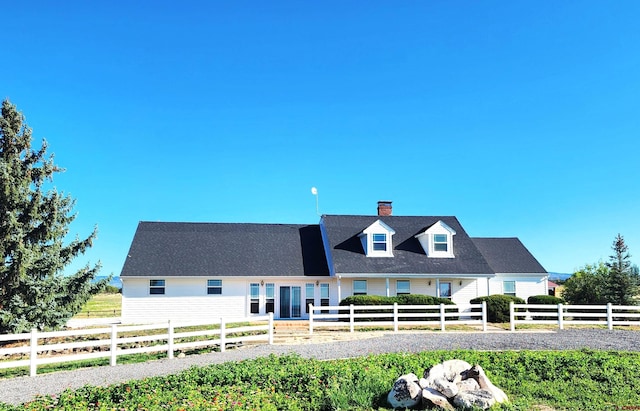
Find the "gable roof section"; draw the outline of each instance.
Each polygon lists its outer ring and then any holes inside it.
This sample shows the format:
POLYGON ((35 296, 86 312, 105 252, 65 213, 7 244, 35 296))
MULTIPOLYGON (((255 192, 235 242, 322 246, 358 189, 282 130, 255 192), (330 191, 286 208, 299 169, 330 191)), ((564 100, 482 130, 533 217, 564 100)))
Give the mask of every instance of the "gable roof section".
POLYGON ((376 274, 460 274, 493 276, 494 272, 456 218, 451 216, 431 216, 419 217, 397 216, 366 216, 324 215, 321 222, 326 232, 335 274, 359 273, 376 274), (428 258, 415 236, 440 220, 455 230, 454 249, 455 258, 440 259, 428 258), (393 237, 393 258, 369 258, 365 255, 358 234, 377 220, 380 220, 397 232, 393 237))
POLYGON ((518 238, 474 238, 472 240, 485 257, 487 261, 496 273, 548 273, 522 243, 518 238))
POLYGON ((140 222, 135 234, 121 274, 122 277, 150 276, 204 276, 208 277, 247 276, 265 277, 270 276, 329 276, 319 225, 250 224, 238 223, 183 223, 161 222, 140 222))

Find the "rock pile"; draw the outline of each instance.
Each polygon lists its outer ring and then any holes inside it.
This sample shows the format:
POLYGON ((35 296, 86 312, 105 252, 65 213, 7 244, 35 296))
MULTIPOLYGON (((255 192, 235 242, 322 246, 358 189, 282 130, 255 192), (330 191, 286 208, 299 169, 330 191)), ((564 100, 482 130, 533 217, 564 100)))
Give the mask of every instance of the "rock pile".
POLYGON ((414 374, 401 375, 395 382, 387 397, 388 401, 393 408, 413 408, 437 406, 445 410, 455 411, 454 407, 465 408, 477 408, 488 409, 496 403, 508 402, 506 394, 499 388, 492 384, 482 368, 478 365, 472 366, 463 360, 449 360, 436 365, 424 371, 423 378, 419 378, 414 374))

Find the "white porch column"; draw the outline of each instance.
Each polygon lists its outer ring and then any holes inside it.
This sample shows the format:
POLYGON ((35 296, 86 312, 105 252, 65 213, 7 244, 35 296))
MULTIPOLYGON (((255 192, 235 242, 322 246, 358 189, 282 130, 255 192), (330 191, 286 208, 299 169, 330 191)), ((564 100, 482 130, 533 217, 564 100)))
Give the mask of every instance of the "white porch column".
POLYGON ((386 278, 386 297, 390 297, 390 293, 389 278, 386 278))
POLYGON ((439 288, 440 282, 439 278, 436 278, 436 284, 435 282, 436 288, 436 297, 440 298, 440 286, 439 288))
POLYGON ((337 279, 337 288, 338 300, 338 304, 341 300, 341 276, 338 276, 337 279))

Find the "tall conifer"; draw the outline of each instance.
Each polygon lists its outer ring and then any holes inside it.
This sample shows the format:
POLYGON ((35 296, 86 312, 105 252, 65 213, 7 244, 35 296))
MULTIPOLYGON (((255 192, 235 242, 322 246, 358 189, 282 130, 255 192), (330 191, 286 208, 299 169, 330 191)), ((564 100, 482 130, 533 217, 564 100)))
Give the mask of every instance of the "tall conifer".
POLYGON ((0 267, 0 333, 23 332, 33 328, 44 330, 58 328, 81 309, 89 298, 106 287, 108 280, 93 282, 100 266, 86 266, 70 276, 63 275, 63 270, 77 256, 84 253, 91 245, 96 236, 96 229, 85 239, 76 238, 68 243, 64 243, 70 224, 75 218, 73 211, 75 200, 69 196, 57 192, 51 185, 54 174, 65 171, 53 163, 53 156, 46 155, 47 145, 45 140, 39 149, 32 149, 32 131, 25 123, 25 117, 6 99, 2 104, 0 120, 0 254, 3 258, 3 263, 0 267))
POLYGON ((609 273, 606 291, 606 299, 613 304, 618 305, 629 305, 638 304, 635 298, 638 294, 638 278, 633 271, 627 246, 622 236, 618 234, 613 243, 612 248, 615 254, 610 256, 607 265, 609 268, 609 273))

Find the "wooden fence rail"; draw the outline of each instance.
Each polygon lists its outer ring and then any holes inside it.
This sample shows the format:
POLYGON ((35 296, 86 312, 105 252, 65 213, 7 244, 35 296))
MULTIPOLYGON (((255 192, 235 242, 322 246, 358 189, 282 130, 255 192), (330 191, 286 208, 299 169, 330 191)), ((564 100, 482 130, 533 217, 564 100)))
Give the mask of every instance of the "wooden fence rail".
POLYGON ((110 366, 116 366, 118 356, 134 354, 166 351, 169 359, 174 358, 174 351, 179 350, 219 345, 220 351, 225 351, 226 345, 250 341, 266 341, 273 345, 273 332, 274 328, 273 313, 265 316, 235 319, 228 325, 224 318, 214 323, 175 323, 171 321, 155 324, 132 326, 113 325, 109 327, 64 331, 40 332, 34 329, 29 333, 0 335, 0 342, 28 342, 15 347, 0 348, 0 358, 18 355, 28 355, 27 359, 0 361, 0 369, 30 366, 30 376, 36 376, 38 365, 103 358, 110 358, 110 366), (175 328, 204 328, 218 325, 218 328, 199 329, 194 331, 183 331, 177 332, 175 328), (65 342, 38 343, 42 339, 61 339, 65 342), (127 336, 118 335, 142 332, 149 332, 143 335, 127 336), (267 322, 260 325, 236 325, 245 322, 256 323, 267 322), (83 353, 73 353, 80 348, 83 353), (55 356, 44 356, 53 352, 55 356), (79 340, 75 337, 89 338, 79 340), (184 341, 190 339, 194 341, 184 341))
POLYGON ((314 306, 309 303, 309 335, 313 334, 314 328, 323 327, 348 327, 353 333, 356 326, 365 327, 393 327, 394 332, 398 332, 400 326, 412 326, 439 325, 442 331, 446 331, 446 325, 458 324, 471 325, 482 325, 483 332, 487 330, 486 302, 479 304, 449 305, 442 304, 436 305, 400 305, 396 303, 392 305, 346 306, 314 306))
POLYGON ((510 306, 510 327, 511 331, 515 331, 517 324, 557 324, 559 329, 564 329, 564 324, 585 325, 607 325, 608 329, 612 330, 614 325, 640 325, 640 306, 615 306, 611 304, 601 305, 573 305, 559 304, 555 305, 539 304, 515 304, 511 301, 510 306))

